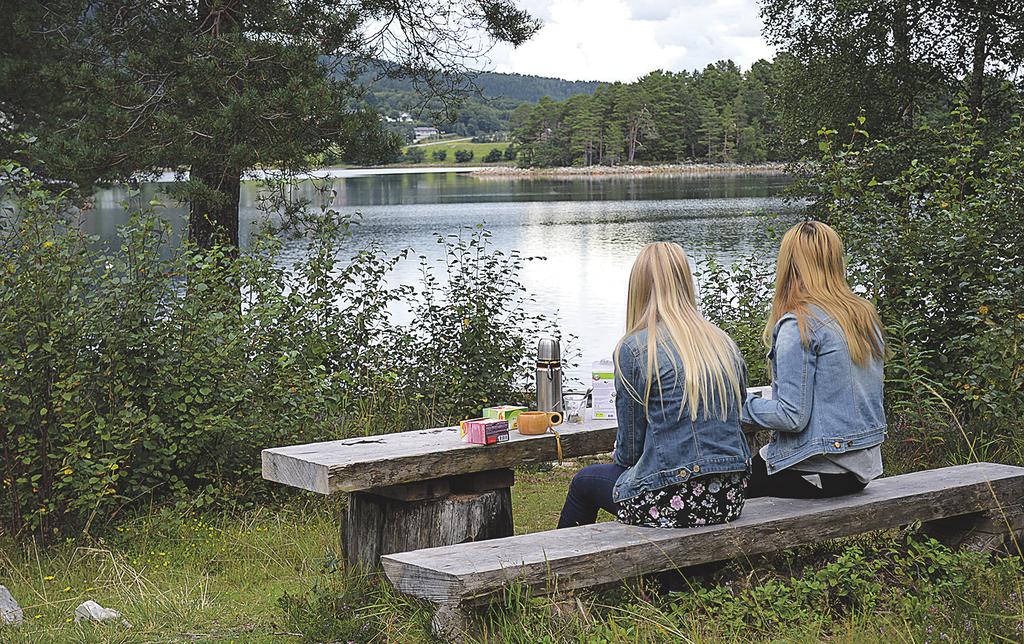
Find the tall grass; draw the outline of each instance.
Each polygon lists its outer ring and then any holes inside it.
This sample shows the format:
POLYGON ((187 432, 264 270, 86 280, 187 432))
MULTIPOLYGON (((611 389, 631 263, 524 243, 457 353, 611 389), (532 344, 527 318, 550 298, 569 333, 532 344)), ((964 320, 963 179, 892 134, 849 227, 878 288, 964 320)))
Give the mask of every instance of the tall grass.
MULTIPOLYGON (((335 500, 305 499, 274 512, 263 509, 211 516, 167 509, 123 524, 113 535, 87 543, 48 547, 0 545, 0 579, 24 606, 28 623, 18 629, 0 629, 0 642, 151 642, 155 641, 268 642, 428 642, 431 607, 399 595, 381 577, 352 575, 341 567, 335 500), (119 610, 131 624, 75 624, 68 621, 76 605, 87 598, 119 610)), ((839 540, 729 563, 717 571, 690 575, 667 590, 650 578, 606 590, 553 597, 533 595, 523 587, 512 587, 501 601, 471 614, 474 639, 498 642, 687 642, 816 641, 861 642, 1019 641, 1024 633, 1024 566, 1020 557, 994 559, 977 553, 956 552, 921 537, 896 531, 839 540)), ((517 531, 534 531, 553 527, 571 468, 523 472, 514 488, 517 531)))

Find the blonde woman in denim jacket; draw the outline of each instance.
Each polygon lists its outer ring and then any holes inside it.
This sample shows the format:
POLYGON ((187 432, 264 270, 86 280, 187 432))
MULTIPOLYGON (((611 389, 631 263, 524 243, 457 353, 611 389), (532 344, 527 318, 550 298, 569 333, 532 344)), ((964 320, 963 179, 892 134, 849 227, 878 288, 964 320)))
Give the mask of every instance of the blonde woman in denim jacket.
POLYGON ((831 227, 817 221, 805 221, 791 228, 782 239, 777 265, 776 288, 771 314, 765 330, 772 375, 772 399, 748 395, 744 405, 742 419, 749 429, 771 429, 771 440, 754 456, 748 497, 826 498, 857 492, 882 473, 881 445, 887 432, 883 404, 883 362, 885 351, 882 326, 874 306, 851 291, 847 282, 843 246, 838 234, 831 227))
POLYGON ((739 421, 745 386, 745 365, 735 343, 720 329, 703 318, 697 310, 693 280, 684 250, 677 244, 661 242, 646 246, 636 259, 630 276, 627 300, 627 329, 615 352, 618 431, 613 463, 586 466, 573 478, 559 521, 559 528, 593 523, 601 507, 625 523, 656 527, 684 527, 722 523, 738 518, 744 503, 750 455, 739 421))

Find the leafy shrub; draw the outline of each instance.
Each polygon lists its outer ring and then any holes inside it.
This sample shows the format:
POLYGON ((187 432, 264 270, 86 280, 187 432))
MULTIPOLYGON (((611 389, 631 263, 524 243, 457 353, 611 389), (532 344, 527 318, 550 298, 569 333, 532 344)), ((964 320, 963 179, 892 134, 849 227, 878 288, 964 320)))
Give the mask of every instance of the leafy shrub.
MULTIPOLYGON (((988 571, 986 556, 972 552, 955 552, 932 540, 908 536, 904 540, 868 550, 857 544, 847 545, 832 559, 819 566, 809 566, 801 575, 789 578, 762 574, 736 586, 711 585, 676 594, 672 611, 679 616, 698 615, 713 616, 735 633, 770 635, 780 630, 816 620, 828 623, 840 620, 849 613, 892 612, 911 623, 930 624, 937 630, 955 632, 967 625, 963 613, 977 611, 977 606, 964 606, 963 589, 973 575, 988 571), (947 607, 946 619, 939 619, 933 612, 936 606, 947 607)), ((1009 580, 1020 567, 1019 562, 1009 561, 1000 571, 1009 580)), ((990 626, 998 626, 997 619, 990 626)))
POLYGON ((456 163, 465 163, 471 161, 474 157, 474 152, 470 150, 459 149, 455 151, 454 156, 456 163))
POLYGON ((517 275, 523 259, 493 250, 483 229, 440 240, 446 257, 441 275, 425 264, 422 288, 386 285, 391 269, 407 256, 388 257, 371 246, 344 263, 339 259, 349 221, 330 211, 310 220, 305 258, 290 267, 280 260, 281 238, 261 237, 242 255, 220 247, 204 252, 187 244, 176 250, 169 245, 169 226, 150 214, 138 215, 120 231, 122 245, 114 252, 104 251, 77 230, 64 198, 54 198, 20 167, 6 164, 7 205, 0 216, 0 461, 0 525, 12 535, 52 537, 69 530, 97 531, 115 517, 149 502, 171 502, 200 507, 224 500, 258 501, 274 488, 261 482, 259 450, 269 446, 446 424, 471 413, 490 400, 524 400, 527 347, 541 320, 513 313, 526 297, 517 275), (417 312, 410 326, 395 326, 387 311, 400 300, 417 312))
POLYGON ((738 345, 747 362, 748 372, 748 386, 767 385, 771 382, 767 364, 767 351, 761 338, 773 298, 774 262, 754 255, 740 260, 727 267, 710 258, 698 261, 695 276, 698 283, 701 310, 705 317, 723 329, 738 345))
POLYGON ((510 143, 505 149, 503 155, 504 159, 508 161, 512 161, 516 160, 518 153, 518 149, 515 145, 510 143))
POLYGON ((422 294, 412 311, 417 321, 413 328, 410 354, 416 358, 408 365, 409 381, 414 394, 425 409, 447 408, 461 411, 463 419, 483 404, 526 399, 525 391, 532 373, 532 359, 536 338, 547 323, 543 316, 529 313, 533 301, 518 278, 519 268, 523 260, 517 251, 505 252, 491 248, 490 233, 480 227, 445 236, 437 235, 436 242, 444 248, 443 275, 437 272, 421 258, 423 281, 422 294))
POLYGON ((438 150, 434 150, 432 153, 432 160, 440 162, 445 161, 447 157, 447 151, 443 149, 438 150))
POLYGON ((488 163, 493 163, 501 161, 503 157, 502 151, 497 148, 492 148, 485 157, 484 161, 488 163))
MULTIPOLYGON (((982 458, 1024 462, 1024 440, 1019 423, 1024 413, 1024 167, 1024 129, 1017 125, 996 142, 984 142, 969 112, 956 111, 950 124, 938 130, 921 129, 916 139, 930 138, 926 156, 914 156, 906 165, 892 169, 908 155, 899 143, 869 141, 867 133, 854 126, 854 140, 844 144, 837 142, 835 131, 821 131, 822 162, 804 186, 815 200, 810 212, 837 228, 850 253, 852 280, 877 304, 884 322, 897 333, 896 369, 890 371, 889 401, 898 408, 901 401, 925 399, 945 417, 945 432, 959 451, 949 456, 957 460, 982 458)), ((909 423, 914 440, 935 431, 935 414, 926 414, 909 423)))
POLYGON ((413 164, 418 164, 424 161, 426 154, 424 149, 420 147, 409 147, 403 156, 403 162, 413 164))

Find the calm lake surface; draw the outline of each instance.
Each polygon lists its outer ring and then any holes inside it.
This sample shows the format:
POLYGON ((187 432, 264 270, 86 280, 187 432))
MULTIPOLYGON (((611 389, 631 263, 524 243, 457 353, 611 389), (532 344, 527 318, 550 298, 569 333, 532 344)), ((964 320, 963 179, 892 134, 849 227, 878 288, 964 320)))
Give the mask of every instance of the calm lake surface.
MULTIPOLYGON (((738 175, 613 177, 560 179, 475 178, 463 168, 456 171, 403 171, 374 174, 363 171, 330 171, 324 178, 294 186, 295 195, 309 198, 317 206, 327 203, 342 212, 361 213, 362 221, 354 230, 350 253, 373 241, 392 254, 408 248, 433 260, 441 257, 435 234, 459 233, 460 228, 486 224, 495 246, 546 259, 527 263, 521 278, 536 299, 538 310, 554 318, 563 335, 576 335, 575 347, 583 354, 578 367, 568 375, 579 377, 589 372, 592 361, 608 357, 623 331, 627 280, 634 257, 645 244, 656 241, 678 241, 693 258, 710 255, 726 263, 753 252, 773 254, 777 248, 767 229, 771 218, 781 217, 783 225, 796 218, 799 207, 785 202, 780 195, 789 180, 783 176, 738 175)), ((116 228, 127 220, 125 201, 144 204, 155 197, 169 204, 162 211, 180 235, 186 226, 186 210, 160 194, 160 184, 148 184, 136 193, 117 188, 101 191, 83 218, 86 230, 110 242, 116 239, 116 228)), ((259 207, 259 184, 244 184, 240 216, 243 239, 264 216, 259 207)), ((419 283, 419 261, 412 259, 398 265, 393 283, 419 283)), ((288 243, 282 260, 289 264, 300 257, 306 244, 300 240, 288 243)), ((400 320, 406 312, 395 311, 400 320)))

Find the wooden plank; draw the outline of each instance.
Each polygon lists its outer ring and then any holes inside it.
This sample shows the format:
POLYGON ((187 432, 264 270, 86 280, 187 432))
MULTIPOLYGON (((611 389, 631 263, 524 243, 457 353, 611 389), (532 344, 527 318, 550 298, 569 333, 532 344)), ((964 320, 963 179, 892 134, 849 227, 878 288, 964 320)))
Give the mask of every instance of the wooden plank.
POLYGON ((450 478, 452 493, 476 493, 498 489, 511 488, 515 482, 515 472, 511 469, 497 469, 460 475, 450 478))
POLYGON ((515 474, 513 469, 498 469, 438 478, 371 489, 365 492, 391 499, 410 502, 444 497, 451 494, 478 493, 497 489, 510 488, 515 483, 515 474))
POLYGON ((391 499, 407 502, 439 498, 450 495, 452 491, 451 484, 453 480, 449 477, 434 479, 377 488, 367 491, 375 495, 391 499))
MULTIPOLYGON (((512 468, 523 464, 552 461, 558 459, 555 435, 524 436, 513 430, 509 442, 488 446, 473 445, 459 441, 456 427, 448 427, 270 449, 262 451, 263 478, 280 483, 323 494, 366 490, 422 480, 502 468, 512 468)), ((583 423, 560 425, 558 429, 564 458, 611 452, 617 429, 615 420, 588 420, 583 423)))
POLYGON ((860 493, 832 499, 808 500, 765 498, 749 500, 740 518, 731 524, 678 530, 634 527, 614 522, 530 534, 484 542, 394 554, 381 558, 385 573, 399 591, 443 605, 483 599, 498 592, 514 578, 542 592, 592 586, 659 571, 766 552, 876 530, 998 508, 1013 512, 1024 500, 1024 468, 995 464, 977 463, 878 479, 860 493))
MULTIPOLYGON (((509 442, 488 446, 473 445, 459 441, 455 426, 266 449, 262 453, 262 471, 264 479, 323 494, 366 490, 455 475, 504 468, 513 468, 522 464, 553 461, 558 458, 555 435, 525 436, 513 431, 509 442)), ((557 427, 564 457, 570 458, 611 452, 617 430, 616 420, 595 420, 589 417, 582 423, 564 424, 557 427)), ((771 387, 752 387, 747 391, 759 391, 770 398, 771 387)))

